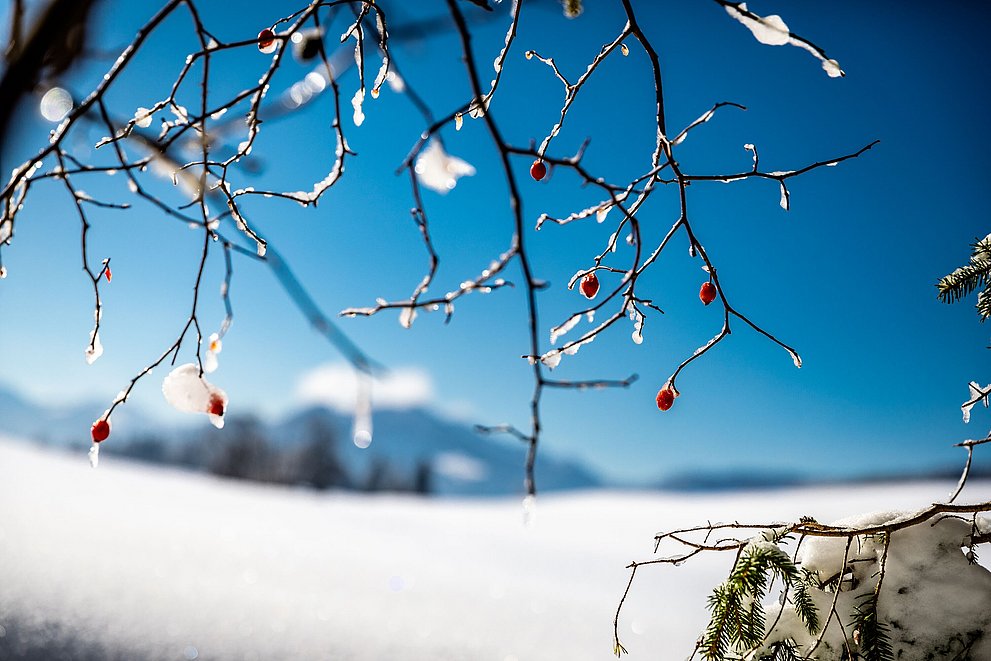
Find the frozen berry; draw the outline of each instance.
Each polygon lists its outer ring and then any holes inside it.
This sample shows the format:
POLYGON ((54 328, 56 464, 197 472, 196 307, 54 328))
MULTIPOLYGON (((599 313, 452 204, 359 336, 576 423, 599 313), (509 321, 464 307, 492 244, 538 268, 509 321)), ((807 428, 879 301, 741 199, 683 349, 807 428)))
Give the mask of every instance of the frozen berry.
POLYGON ((109 266, 108 265, 105 269, 105 276, 108 283, 110 283, 112 279, 112 274, 111 270, 109 266))
POLYGON ((275 46, 275 34, 271 28, 265 28, 258 34, 257 41, 259 50, 264 53, 269 53, 273 51, 275 46))
POLYGON ((589 273, 582 277, 580 284, 580 288, 581 292, 586 298, 591 299, 595 297, 599 289, 599 283, 595 273, 589 273))
POLYGON ((665 387, 658 392, 656 399, 657 407, 663 411, 670 409, 674 402, 675 398, 675 392, 669 387, 665 387))
POLYGON ((225 405, 222 397, 214 393, 210 398, 208 406, 208 413, 212 415, 223 416, 225 412, 225 405))
POLYGON ((712 283, 707 281, 708 282, 703 283, 699 292, 699 297, 703 304, 707 306, 716 298, 717 294, 716 288, 712 283))
POLYGON ((534 180, 539 181, 545 177, 547 173, 547 168, 544 162, 538 159, 533 162, 530 169, 530 174, 534 180))
POLYGON ((93 423, 91 430, 92 440, 97 443, 104 441, 110 436, 110 424, 108 420, 102 418, 93 423))

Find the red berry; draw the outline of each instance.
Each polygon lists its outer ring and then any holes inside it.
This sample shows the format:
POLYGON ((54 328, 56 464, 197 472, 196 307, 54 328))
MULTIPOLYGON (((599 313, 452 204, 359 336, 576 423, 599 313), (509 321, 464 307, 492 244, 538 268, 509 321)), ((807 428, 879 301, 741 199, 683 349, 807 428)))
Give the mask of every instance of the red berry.
POLYGON ((582 277, 580 284, 580 288, 581 292, 586 298, 591 299, 595 297, 599 289, 599 283, 595 273, 589 273, 582 277))
POLYGON ((658 392, 656 399, 657 406, 662 412, 670 409, 674 402, 675 398, 675 392, 669 387, 665 387, 658 392))
POLYGON ((92 440, 97 443, 101 442, 108 438, 110 434, 110 424, 108 420, 102 418, 93 423, 91 430, 92 440))
POLYGON ((209 401, 208 408, 208 413, 212 415, 223 416, 225 412, 225 406, 222 397, 216 394, 212 394, 209 401))
POLYGON ((258 34, 257 41, 259 50, 263 52, 271 52, 273 46, 275 41, 275 34, 271 28, 265 28, 258 34))
POLYGON ((547 168, 544 162, 538 159, 533 162, 530 169, 530 174, 534 180, 539 181, 545 177, 547 172, 547 168))
POLYGON ((111 270, 109 266, 108 265, 105 269, 105 276, 108 283, 110 283, 112 279, 112 274, 111 270))
POLYGON ((716 288, 712 283, 707 281, 708 282, 703 283, 700 289, 699 297, 703 304, 707 306, 716 298, 717 294, 716 288))

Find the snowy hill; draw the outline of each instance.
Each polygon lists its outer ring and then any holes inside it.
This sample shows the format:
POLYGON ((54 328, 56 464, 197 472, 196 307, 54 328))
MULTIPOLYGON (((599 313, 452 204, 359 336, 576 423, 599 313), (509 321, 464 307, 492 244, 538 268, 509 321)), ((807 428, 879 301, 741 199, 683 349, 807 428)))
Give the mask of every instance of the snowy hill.
MULTIPOLYGON (((777 520, 813 515, 824 521, 869 510, 918 507, 945 496, 951 484, 927 483, 692 496, 650 493, 578 493, 540 497, 534 526, 523 527, 519 498, 466 501, 395 496, 362 497, 256 485, 123 462, 109 453, 97 471, 90 469, 84 457, 0 441, 0 624, 0 658, 9 661, 208 659, 212 660, 279 659, 574 661, 612 659, 612 619, 628 577, 626 563, 650 558, 655 532, 716 519, 777 520)), ((680 567, 645 567, 638 575, 619 623, 630 660, 686 658, 707 620, 705 601, 710 589, 725 576, 731 557, 697 557, 680 567)), ((974 497, 991 497, 991 483, 972 484, 974 497)))

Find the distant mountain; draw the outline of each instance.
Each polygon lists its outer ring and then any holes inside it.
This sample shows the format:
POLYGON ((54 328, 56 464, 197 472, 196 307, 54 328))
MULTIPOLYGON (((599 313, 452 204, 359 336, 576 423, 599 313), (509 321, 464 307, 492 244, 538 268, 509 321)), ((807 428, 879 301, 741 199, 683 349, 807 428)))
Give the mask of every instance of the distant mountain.
MULTIPOLYGON (((323 407, 314 407, 292 413, 274 422, 251 420, 254 430, 277 448, 292 449, 306 443, 316 431, 335 440, 334 450, 350 474, 361 480, 375 470, 386 470, 397 476, 411 475, 420 467, 429 467, 431 492, 445 495, 494 495, 521 494, 526 446, 476 434, 466 425, 445 420, 425 409, 377 410, 373 416, 373 441, 367 449, 358 448, 351 441, 351 417, 323 407)), ((0 387, 0 433, 48 444, 88 447, 90 426, 105 410, 105 404, 83 404, 66 407, 43 406, 0 387)), ((120 447, 137 442, 152 443, 175 450, 192 442, 202 443, 204 455, 230 438, 231 426, 224 430, 216 430, 206 424, 194 428, 177 429, 150 417, 132 404, 117 409, 113 416, 113 442, 120 447)), ((579 489, 600 486, 601 482, 595 474, 577 462, 551 456, 544 451, 537 456, 538 485, 543 490, 579 489)), ((160 446, 156 451, 144 454, 143 459, 164 461, 160 446)), ((113 445, 108 445, 104 450, 111 453, 113 445)))
MULTIPOLYGON (((367 471, 376 460, 385 460, 391 465, 408 472, 421 462, 429 463, 431 469, 433 491, 443 494, 485 495, 521 493, 526 447, 521 443, 510 443, 478 434, 465 425, 441 419, 425 409, 377 410, 373 417, 373 441, 367 449, 360 449, 351 442, 351 418, 326 408, 314 407, 294 413, 272 426, 271 437, 287 443, 300 443, 315 425, 323 425, 331 429, 339 440, 339 452, 345 464, 358 474, 367 471)), ((543 490, 578 489, 599 486, 601 481, 589 470, 577 462, 551 456, 545 452, 539 454, 536 467, 539 487, 543 490)))
MULTIPOLYGON (((47 444, 65 446, 77 444, 87 447, 90 442, 89 430, 94 421, 106 410, 106 403, 85 403, 66 406, 45 405, 30 401, 7 389, 0 387, 0 431, 15 437, 27 439, 47 444)), ((153 421, 138 407, 129 404, 117 409, 113 416, 113 432, 115 438, 125 438, 135 435, 150 423, 155 426, 159 425, 158 421, 153 421)))

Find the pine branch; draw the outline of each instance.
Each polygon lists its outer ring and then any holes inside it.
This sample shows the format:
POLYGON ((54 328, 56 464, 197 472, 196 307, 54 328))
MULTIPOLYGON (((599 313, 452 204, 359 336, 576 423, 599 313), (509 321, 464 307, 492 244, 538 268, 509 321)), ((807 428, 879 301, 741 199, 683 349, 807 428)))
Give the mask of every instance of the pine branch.
POLYGON ((796 611, 812 635, 819 627, 817 610, 806 589, 799 571, 788 555, 772 542, 764 541, 747 547, 738 559, 726 581, 715 588, 708 601, 712 617, 703 637, 700 650, 704 659, 711 661, 725 659, 731 648, 738 651, 756 648, 762 643, 765 633, 766 621, 763 603, 772 577, 780 578, 785 585, 794 589, 794 599, 796 611))
POLYGON ((860 648, 860 656, 866 661, 894 661, 894 655, 890 639, 888 635, 888 626, 878 620, 877 611, 877 595, 875 591, 864 596, 860 604, 855 607, 854 618, 855 625, 854 637, 860 648))
POLYGON ((972 244, 972 253, 970 263, 957 269, 940 279, 936 286, 938 291, 938 299, 946 304, 956 302, 979 289, 977 308, 982 322, 991 315, 991 235, 972 244))

